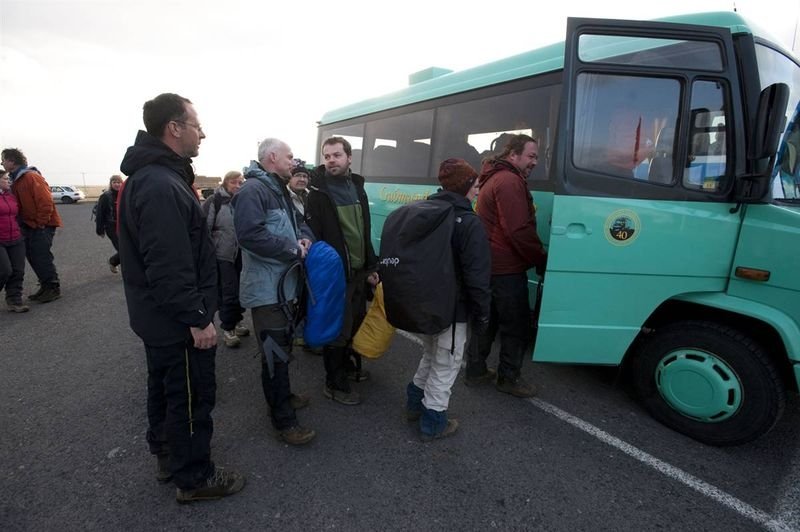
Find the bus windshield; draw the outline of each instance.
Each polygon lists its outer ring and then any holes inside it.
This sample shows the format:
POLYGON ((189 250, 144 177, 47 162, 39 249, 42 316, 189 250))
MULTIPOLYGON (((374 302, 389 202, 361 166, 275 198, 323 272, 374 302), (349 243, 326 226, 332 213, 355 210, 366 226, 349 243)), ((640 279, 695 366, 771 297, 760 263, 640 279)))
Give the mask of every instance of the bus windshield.
POLYGON ((800 101, 800 66, 788 57, 777 51, 764 45, 758 44, 756 50, 760 80, 762 89, 773 83, 779 82, 786 83, 790 90, 787 112, 790 116, 773 172, 774 177, 772 189, 772 196, 774 200, 783 201, 798 201, 800 197, 800 119, 797 108, 800 101))

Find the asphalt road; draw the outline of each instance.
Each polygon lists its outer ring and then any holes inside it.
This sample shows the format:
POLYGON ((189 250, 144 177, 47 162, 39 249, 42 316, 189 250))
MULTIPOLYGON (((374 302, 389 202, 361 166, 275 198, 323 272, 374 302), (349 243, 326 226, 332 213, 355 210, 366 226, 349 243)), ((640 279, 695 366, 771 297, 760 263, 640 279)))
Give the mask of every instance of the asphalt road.
MULTIPOLYGON (((247 337, 240 349, 217 349, 218 394, 212 455, 219 464, 240 469, 249 481, 242 493, 221 501, 177 505, 173 486, 156 484, 155 463, 145 444, 145 365, 142 344, 129 329, 121 279, 109 271, 106 261, 112 250, 109 242, 94 235, 90 203, 58 207, 66 226, 56 235, 54 251, 62 282, 62 299, 21 314, 3 314, 0 336, 0 529, 10 530, 454 530, 800 530, 800 400, 792 395, 784 418, 772 432, 754 443, 723 449, 705 446, 667 429, 649 417, 616 381, 614 370, 525 363, 524 374, 542 390, 535 400, 520 400, 496 392, 492 387, 466 388, 460 379, 454 387, 450 413, 463 424, 456 436, 427 444, 419 443, 415 427, 403 419, 404 391, 419 359, 419 347, 400 335, 383 359, 364 362, 374 378, 357 386, 367 400, 357 408, 334 404, 322 396, 323 370, 321 357, 301 351, 292 367, 293 389, 311 394, 312 405, 299 413, 300 422, 317 430, 317 439, 304 448, 292 448, 276 440, 266 416, 253 337, 247 337)), ((35 290, 35 278, 27 268, 26 293, 35 290)))

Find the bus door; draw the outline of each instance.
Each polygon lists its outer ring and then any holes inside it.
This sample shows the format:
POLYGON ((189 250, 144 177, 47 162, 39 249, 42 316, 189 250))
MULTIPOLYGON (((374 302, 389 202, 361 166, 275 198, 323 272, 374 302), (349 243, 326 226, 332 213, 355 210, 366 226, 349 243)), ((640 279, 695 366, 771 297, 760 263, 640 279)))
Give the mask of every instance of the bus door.
POLYGON ((650 315, 664 302, 681 294, 725 291, 741 221, 732 199, 734 176, 744 168, 744 117, 732 37, 728 29, 680 24, 582 19, 569 19, 568 24, 559 128, 551 172, 555 183, 548 257, 534 356, 535 361, 606 364, 618 364, 650 315))

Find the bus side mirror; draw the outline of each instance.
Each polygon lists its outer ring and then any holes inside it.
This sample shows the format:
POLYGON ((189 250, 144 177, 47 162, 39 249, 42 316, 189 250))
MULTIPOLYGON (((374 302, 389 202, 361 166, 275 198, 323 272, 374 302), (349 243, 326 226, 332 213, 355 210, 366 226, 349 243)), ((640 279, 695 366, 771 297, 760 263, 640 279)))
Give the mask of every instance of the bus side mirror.
POLYGON ((755 127, 751 137, 750 160, 750 172, 745 176, 741 176, 736 183, 735 194, 737 201, 758 201, 768 192, 773 166, 775 162, 780 137, 785 127, 785 114, 789 96, 789 87, 783 83, 775 83, 762 90, 756 114, 755 127))

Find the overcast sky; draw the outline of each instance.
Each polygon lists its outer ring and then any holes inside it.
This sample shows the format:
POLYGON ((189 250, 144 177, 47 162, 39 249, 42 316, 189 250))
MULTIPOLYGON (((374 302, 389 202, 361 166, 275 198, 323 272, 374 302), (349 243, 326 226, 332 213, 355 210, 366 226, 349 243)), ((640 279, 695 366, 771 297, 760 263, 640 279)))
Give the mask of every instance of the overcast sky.
POLYGON ((141 104, 161 92, 177 92, 193 101, 207 136, 194 163, 198 174, 220 176, 255 159, 257 141, 271 135, 288 141, 297 156, 314 161, 317 122, 326 111, 405 87, 410 73, 432 66, 460 70, 564 39, 567 16, 642 19, 692 12, 736 9, 769 31, 789 50, 794 44, 800 0, 664 0, 652 2, 578 0, 502 2, 463 0, 404 0, 400 2, 341 0, 333 2, 281 2, 177 0, 0 0, 0 147, 20 147, 51 183, 101 184, 118 171, 120 159, 142 125, 141 104))

